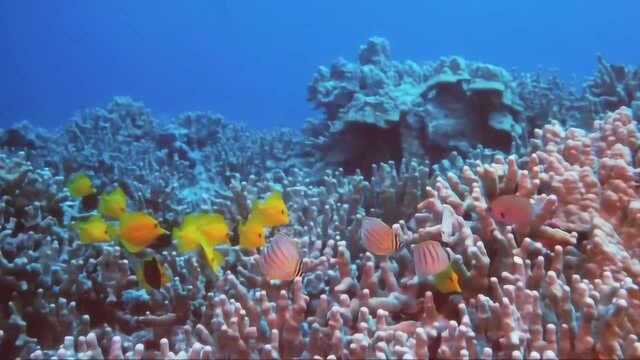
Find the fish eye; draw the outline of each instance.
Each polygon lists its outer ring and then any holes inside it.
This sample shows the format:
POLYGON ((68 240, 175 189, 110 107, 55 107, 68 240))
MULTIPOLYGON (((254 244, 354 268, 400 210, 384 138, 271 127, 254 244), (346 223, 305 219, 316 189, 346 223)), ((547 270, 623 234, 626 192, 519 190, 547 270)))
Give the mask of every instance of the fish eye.
POLYGON ((281 209, 281 214, 284 215, 285 213, 284 208, 282 211, 281 209))
POLYGON ((158 228, 159 227, 158 223, 155 223, 154 226, 154 228, 158 228))
POLYGON ((504 212, 500 212, 500 216, 503 220, 505 217, 505 213, 504 212))
POLYGON ((105 235, 108 235, 108 230, 105 229, 104 232, 105 235))

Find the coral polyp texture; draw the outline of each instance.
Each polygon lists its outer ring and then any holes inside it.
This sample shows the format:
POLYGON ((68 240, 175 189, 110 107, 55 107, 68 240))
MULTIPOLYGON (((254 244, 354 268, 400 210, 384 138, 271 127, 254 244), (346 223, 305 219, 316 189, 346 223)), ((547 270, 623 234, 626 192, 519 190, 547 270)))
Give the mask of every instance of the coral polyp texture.
POLYGON ((556 79, 533 74, 510 74, 502 68, 451 57, 424 66, 392 62, 387 40, 374 38, 361 48, 358 65, 342 61, 317 71, 309 87, 309 100, 324 111, 324 118, 310 122, 302 133, 294 130, 254 131, 211 113, 186 113, 169 122, 159 122, 143 104, 120 96, 105 107, 81 111, 61 132, 45 132, 23 123, 1 133, 0 164, 0 354, 7 358, 60 359, 130 358, 345 359, 380 358, 424 359, 477 358, 485 359, 640 358, 640 136, 632 108, 638 106, 637 69, 610 65, 600 58, 598 72, 581 96, 570 92, 556 79), (208 252, 181 253, 176 245, 176 234, 161 236, 139 253, 131 253, 117 241, 85 243, 73 226, 96 213, 87 196, 79 201, 66 190, 71 177, 80 172, 90 178, 97 194, 120 186, 129 201, 128 210, 152 215, 163 229, 176 229, 188 214, 216 212, 224 217, 231 236, 214 248, 225 260, 220 269, 211 266, 208 252), (287 226, 265 227, 266 248, 274 236, 293 238, 300 253, 299 276, 287 281, 268 280, 263 274, 265 250, 239 247, 256 215, 261 199, 280 192, 288 213, 287 226), (443 244, 461 291, 444 291, 437 274, 425 276, 414 260, 413 251, 427 241, 443 244), (364 216, 379 218, 391 228, 398 250, 387 256, 375 256, 366 248, 361 230, 364 216), (162 276, 156 287, 141 282, 151 258, 162 276), (524 206, 501 213, 504 199, 516 199, 524 206))

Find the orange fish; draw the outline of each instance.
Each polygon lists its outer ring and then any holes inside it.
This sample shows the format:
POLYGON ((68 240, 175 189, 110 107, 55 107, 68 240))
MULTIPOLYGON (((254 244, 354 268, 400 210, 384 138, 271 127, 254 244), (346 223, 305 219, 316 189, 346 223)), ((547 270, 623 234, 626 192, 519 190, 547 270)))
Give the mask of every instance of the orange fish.
POLYGON ((160 227, 159 223, 152 217, 141 212, 132 212, 123 214, 120 220, 120 226, 119 231, 120 239, 125 248, 131 253, 135 253, 139 252, 148 246, 159 236, 164 234, 168 234, 168 232, 160 227))
POLYGON ((265 277, 269 280, 292 280, 301 275, 303 270, 302 266, 303 262, 299 253, 296 241, 288 236, 281 234, 277 234, 270 242, 266 249, 260 256, 258 260, 258 264, 265 277))
POLYGON ((529 224, 533 216, 533 207, 529 198, 516 195, 502 195, 493 200, 487 210, 492 218, 498 222, 507 225, 513 225, 520 229, 525 229, 529 224))
POLYGON ((433 241, 429 240, 430 241, 425 241, 413 247, 413 255, 416 273, 419 276, 428 276, 436 274, 446 269, 446 267, 450 264, 451 260, 449 254, 442 246, 440 242, 433 241))
POLYGON ((360 233, 363 245, 368 251, 376 255, 386 256, 394 253, 403 245, 400 240, 398 234, 394 232, 391 228, 378 218, 368 217, 363 217, 360 233))

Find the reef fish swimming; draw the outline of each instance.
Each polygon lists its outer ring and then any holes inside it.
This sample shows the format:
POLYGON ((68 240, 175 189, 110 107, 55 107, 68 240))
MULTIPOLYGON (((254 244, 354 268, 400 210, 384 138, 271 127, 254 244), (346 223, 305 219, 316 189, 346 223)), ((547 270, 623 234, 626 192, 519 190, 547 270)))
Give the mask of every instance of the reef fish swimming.
POLYGON ((266 227, 274 227, 288 224, 289 222, 288 210, 280 191, 275 191, 264 200, 255 202, 253 207, 251 216, 261 221, 266 227))
POLYGON ((384 256, 390 255, 396 252, 403 245, 399 238, 398 234, 394 232, 392 228, 387 225, 380 219, 372 217, 364 217, 362 220, 362 224, 360 234, 363 246, 370 252, 375 255, 384 256))
POLYGON ((449 254, 442 246, 439 242, 428 240, 414 246, 413 251, 414 264, 417 275, 421 277, 434 276, 434 284, 439 291, 443 293, 461 292, 458 276, 453 269, 451 265, 451 259, 449 254))
POLYGON ((266 241, 265 236, 265 225, 260 221, 262 220, 251 216, 250 215, 248 220, 238 226, 239 236, 239 244, 240 248, 251 250, 254 250, 265 245, 266 241))
POLYGON ((185 216, 181 226, 173 229, 173 237, 176 242, 176 246, 180 252, 184 253, 196 251, 201 246, 208 264, 213 271, 216 273, 224 262, 224 257, 213 247, 223 244, 229 244, 229 228, 224 219, 223 215, 215 213, 196 213, 185 216))
POLYGON ((90 179, 86 174, 81 172, 73 176, 67 183, 67 188, 72 196, 73 197, 79 199, 84 197, 95 193, 96 191, 90 179))
POLYGON ((487 210, 492 218, 502 224, 507 225, 512 225, 519 229, 523 229, 527 228, 533 216, 533 206, 529 198, 524 197, 517 195, 502 195, 493 200, 487 210))
POLYGON ((99 243, 107 242, 111 241, 111 233, 110 228, 103 218, 98 215, 94 215, 87 220, 73 223, 72 226, 79 234, 80 242, 84 244, 99 243))
POLYGON ((159 236, 168 233, 167 231, 160 227, 159 223, 151 216, 141 212, 130 212, 124 214, 120 220, 119 233, 120 239, 123 245, 129 252, 134 253, 139 252, 148 246, 159 236))
POLYGON ((296 240, 284 234, 276 234, 271 240, 265 251, 258 257, 258 265, 265 277, 269 280, 291 280, 302 275, 303 269, 303 261, 300 256, 296 240))
POLYGON ((108 219, 117 220, 126 212, 127 208, 127 199, 125 194, 121 187, 116 187, 112 192, 108 193, 104 193, 100 195, 98 205, 98 212, 103 216, 108 219))
POLYGON ((162 263, 154 256, 151 256, 144 259, 136 272, 136 276, 142 287, 148 290, 155 289, 157 290, 168 284, 170 280, 162 263))

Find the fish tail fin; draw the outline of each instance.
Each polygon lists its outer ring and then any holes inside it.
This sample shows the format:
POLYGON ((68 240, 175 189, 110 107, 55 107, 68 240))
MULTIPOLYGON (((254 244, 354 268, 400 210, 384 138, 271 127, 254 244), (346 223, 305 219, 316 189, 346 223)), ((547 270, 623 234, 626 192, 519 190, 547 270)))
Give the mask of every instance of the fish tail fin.
POLYGON ((212 271, 217 272, 219 271, 221 267, 225 260, 223 256, 217 251, 203 243, 202 246, 207 262, 212 270, 212 271))

